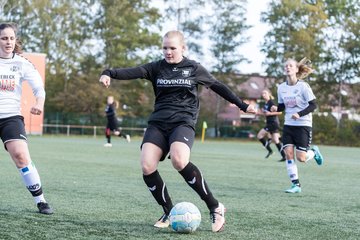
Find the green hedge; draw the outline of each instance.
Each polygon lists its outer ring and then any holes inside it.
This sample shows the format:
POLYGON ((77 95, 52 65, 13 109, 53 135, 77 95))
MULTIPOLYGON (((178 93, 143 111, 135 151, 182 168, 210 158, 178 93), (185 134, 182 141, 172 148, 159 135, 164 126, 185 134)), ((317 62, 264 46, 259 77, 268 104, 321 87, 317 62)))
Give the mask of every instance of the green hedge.
POLYGON ((334 117, 328 116, 323 116, 313 115, 313 142, 316 144, 332 145, 341 146, 345 146, 360 147, 360 122, 350 120, 346 119, 342 119, 338 127, 337 125, 337 121, 334 117))

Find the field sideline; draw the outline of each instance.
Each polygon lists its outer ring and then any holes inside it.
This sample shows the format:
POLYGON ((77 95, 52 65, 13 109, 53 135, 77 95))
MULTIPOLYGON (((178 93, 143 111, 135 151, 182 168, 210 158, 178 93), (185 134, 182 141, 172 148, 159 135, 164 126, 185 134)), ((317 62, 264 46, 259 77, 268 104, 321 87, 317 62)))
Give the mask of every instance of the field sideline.
POLYGON ((227 208, 225 232, 212 233, 207 208, 197 195, 187 185, 182 178, 172 167, 168 160, 160 164, 159 170, 175 203, 188 200, 198 206, 202 214, 202 223, 196 232, 189 235, 178 234, 169 229, 156 229, 151 226, 161 216, 161 208, 154 200, 143 182, 139 161, 139 147, 141 139, 135 139, 130 143, 118 138, 113 138, 113 148, 103 148, 104 138, 52 136, 37 137, 29 136, 29 142, 31 155, 40 173, 46 198, 56 211, 51 217, 38 214, 30 193, 27 192, 13 163, 3 148, 0 152, 0 177, 2 185, 0 203, 0 239, 185 239, 341 239, 360 239, 360 186, 359 182, 360 164, 360 148, 319 146, 325 158, 325 165, 320 167, 314 162, 298 164, 303 193, 294 195, 286 194, 282 191, 290 186, 284 163, 276 162, 281 156, 277 153, 265 160, 265 150, 256 142, 218 141, 195 142, 191 159, 202 171, 213 193, 227 208))

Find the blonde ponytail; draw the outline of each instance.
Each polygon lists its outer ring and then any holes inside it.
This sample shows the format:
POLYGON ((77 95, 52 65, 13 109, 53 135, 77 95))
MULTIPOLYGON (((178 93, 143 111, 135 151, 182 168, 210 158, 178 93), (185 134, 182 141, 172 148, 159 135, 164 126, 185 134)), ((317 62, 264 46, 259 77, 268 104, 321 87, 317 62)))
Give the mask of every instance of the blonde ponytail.
POLYGON ((315 70, 311 67, 311 61, 305 57, 304 58, 300 60, 297 64, 298 70, 298 74, 297 72, 296 76, 298 79, 303 79, 305 78, 315 70))

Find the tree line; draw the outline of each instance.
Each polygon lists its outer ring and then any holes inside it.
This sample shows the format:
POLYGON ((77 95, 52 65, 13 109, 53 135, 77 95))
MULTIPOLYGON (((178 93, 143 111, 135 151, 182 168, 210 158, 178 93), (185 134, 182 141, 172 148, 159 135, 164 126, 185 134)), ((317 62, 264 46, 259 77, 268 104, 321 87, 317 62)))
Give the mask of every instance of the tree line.
MULTIPOLYGON (((172 21, 176 23, 179 30, 183 31, 188 41, 189 55, 199 58, 212 58, 210 70, 221 80, 233 86, 240 83, 228 77, 234 73, 241 73, 240 63, 249 61, 238 49, 250 40, 246 31, 252 27, 246 23, 247 0, 152 0, 134 0, 130 1, 118 0, 8 0, 0 14, 0 20, 14 22, 19 25, 21 38, 26 52, 39 52, 47 54, 46 77, 46 89, 47 93, 46 112, 55 112, 85 114, 93 116, 92 121, 97 122, 103 112, 106 96, 111 94, 117 97, 123 107, 119 109, 119 114, 135 117, 146 117, 152 109, 154 98, 150 82, 141 80, 114 82, 110 89, 103 89, 98 82, 100 72, 107 67, 129 67, 161 58, 161 34, 165 21, 172 21)), ((316 1, 294 0, 271 0, 267 11, 262 13, 261 20, 271 26, 262 42, 262 51, 266 56, 265 64, 267 74, 283 82, 283 62, 290 57, 299 60, 305 56, 311 59, 316 71, 309 79, 310 83, 317 95, 321 111, 329 111, 331 104, 337 104, 341 97, 342 104, 346 106, 346 96, 340 96, 340 88, 342 83, 352 83, 359 80, 360 44, 360 5, 358 0, 320 0, 316 1)), ((354 88, 359 88, 359 84, 353 84, 354 88)))

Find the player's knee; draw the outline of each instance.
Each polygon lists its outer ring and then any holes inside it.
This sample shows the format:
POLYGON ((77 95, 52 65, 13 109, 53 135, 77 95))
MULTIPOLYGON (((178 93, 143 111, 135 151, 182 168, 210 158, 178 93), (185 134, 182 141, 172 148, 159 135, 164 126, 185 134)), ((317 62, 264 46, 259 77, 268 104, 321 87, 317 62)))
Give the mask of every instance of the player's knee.
POLYGON ((186 166, 188 162, 184 161, 182 162, 178 162, 174 163, 173 161, 173 167, 178 171, 179 171, 183 170, 186 166))
POLYGON ((179 156, 175 156, 171 155, 171 159, 173 167, 178 171, 180 171, 185 168, 189 161, 189 160, 184 158, 184 157, 179 156))
POLYGON ((16 166, 18 167, 16 168, 22 168, 28 165, 29 163, 28 155, 24 152, 20 151, 17 151, 11 154, 16 166))
POLYGON ((142 171, 142 172, 144 175, 148 175, 152 173, 156 170, 156 167, 149 164, 143 164, 141 165, 142 171))

